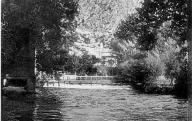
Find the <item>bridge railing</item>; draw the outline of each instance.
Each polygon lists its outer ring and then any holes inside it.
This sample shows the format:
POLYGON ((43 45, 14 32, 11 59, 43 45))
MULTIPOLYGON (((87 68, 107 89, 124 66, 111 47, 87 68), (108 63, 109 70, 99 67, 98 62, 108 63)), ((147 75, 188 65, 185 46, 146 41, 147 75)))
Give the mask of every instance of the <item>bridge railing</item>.
POLYGON ((49 81, 47 82, 51 82, 66 81, 75 81, 88 80, 92 81, 97 80, 110 80, 114 79, 115 76, 65 76, 63 79, 63 77, 58 80, 49 78, 45 80, 49 81))
POLYGON ((55 84, 59 86, 64 83, 65 84, 69 84, 67 83, 72 84, 111 84, 113 79, 116 76, 76 76, 75 78, 71 76, 67 77, 69 78, 66 77, 62 79, 62 77, 60 80, 50 79, 52 78, 47 79, 45 83, 44 84, 45 86, 46 84, 48 88, 48 84, 49 86, 50 84, 54 86, 55 84), (71 77, 73 78, 70 78, 71 77))
POLYGON ((77 75, 76 80, 109 80, 114 78, 114 76, 78 76, 77 75))

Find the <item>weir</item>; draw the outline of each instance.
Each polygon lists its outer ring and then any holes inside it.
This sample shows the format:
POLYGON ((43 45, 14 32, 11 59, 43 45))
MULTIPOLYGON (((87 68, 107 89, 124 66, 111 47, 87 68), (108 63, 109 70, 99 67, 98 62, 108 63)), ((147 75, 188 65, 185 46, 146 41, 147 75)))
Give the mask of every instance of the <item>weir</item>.
POLYGON ((72 76, 67 76, 69 77, 62 78, 59 80, 48 79, 45 83, 45 84, 43 85, 48 87, 50 85, 54 86, 57 85, 59 86, 65 84, 107 84, 109 85, 114 83, 113 79, 114 79, 115 76, 74 76, 76 77, 72 76))

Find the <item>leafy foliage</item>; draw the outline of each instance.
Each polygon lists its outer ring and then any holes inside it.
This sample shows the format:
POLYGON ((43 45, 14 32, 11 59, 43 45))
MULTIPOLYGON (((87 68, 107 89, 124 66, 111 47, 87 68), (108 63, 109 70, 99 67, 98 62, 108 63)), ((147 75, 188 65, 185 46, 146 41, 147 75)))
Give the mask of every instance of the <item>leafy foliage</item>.
MULTIPOLYGON (((3 56, 2 59, 2 64, 4 68, 5 68, 15 63, 15 59, 14 59, 18 52, 23 47, 24 47, 28 42, 33 51, 35 47, 39 55, 36 56, 42 56, 43 52, 46 59, 51 58, 48 56, 53 56, 54 52, 64 47, 63 46, 71 43, 73 38, 72 37, 75 33, 73 32, 75 25, 74 18, 77 13, 77 2, 69 0, 53 0, 55 1, 49 0, 19 0, 7 1, 3 0, 2 3, 2 50, 1 52, 3 56)), ((39 57, 37 57, 43 59, 45 58, 39 57)))
MULTIPOLYGON (((144 0, 141 7, 137 9, 137 13, 128 16, 126 20, 121 22, 115 33, 115 37, 121 41, 136 41, 136 45, 135 48, 137 48, 144 52, 147 51, 148 54, 153 53, 160 61, 162 65, 165 65, 165 67, 157 67, 166 72, 161 73, 166 75, 166 77, 171 78, 175 78, 176 80, 175 91, 179 91, 183 93, 181 94, 186 94, 187 80, 188 82, 187 75, 188 72, 186 66, 188 63, 187 48, 186 43, 187 39, 188 25, 190 21, 188 23, 188 18, 191 13, 187 10, 189 6, 185 0, 144 0), (176 41, 176 43, 172 42, 176 41), (175 48, 173 49, 170 48, 175 48)), ((157 62, 153 59, 150 61, 149 59, 145 59, 147 63, 153 63, 154 68, 157 62)), ((147 58, 153 58, 148 55, 147 58)), ((159 71, 155 71, 154 73, 159 71)))
POLYGON ((47 50, 43 53, 40 53, 37 59, 38 64, 37 65, 38 71, 42 71, 51 74, 55 71, 63 71, 68 73, 72 73, 72 74, 76 73, 79 75, 83 75, 88 74, 86 75, 94 74, 98 71, 97 70, 93 65, 99 61, 95 56, 85 54, 81 56, 71 55, 69 55, 67 51, 63 50, 58 51, 53 53, 52 52, 51 50, 47 50))
POLYGON ((116 26, 118 25, 119 21, 119 19, 125 16, 129 13, 131 13, 135 11, 135 9, 134 8, 139 5, 135 3, 140 0, 122 0, 124 1, 114 0, 111 1, 107 0, 80 0, 79 3, 80 15, 79 13, 78 19, 79 27, 84 29, 87 30, 87 29, 96 32, 100 32, 105 34, 107 33, 111 33, 116 26))
POLYGON ((171 0, 161 0, 163 1, 155 0, 145 0, 142 4, 141 8, 137 8, 137 13, 130 16, 124 21, 122 21, 118 28, 116 33, 115 34, 116 37, 123 40, 131 40, 135 39, 133 36, 137 38, 136 39, 141 49, 148 50, 150 50, 154 48, 157 43, 157 37, 158 31, 157 31, 162 25, 163 24, 168 21, 171 21, 171 26, 172 32, 180 38, 177 42, 179 43, 177 44, 182 44, 186 41, 187 25, 187 19, 188 15, 187 8, 187 4, 185 0, 179 0, 175 1, 171 0))
POLYGON ((122 82, 127 83, 140 83, 144 85, 149 82, 153 82, 162 72, 162 71, 160 63, 156 63, 152 61, 147 61, 153 59, 148 57, 147 58, 143 58, 143 54, 141 53, 137 53, 137 56, 138 58, 133 58, 128 60, 121 64, 120 63, 119 69, 120 71, 119 76, 121 76, 122 82), (138 57, 142 57, 140 58, 138 57))
POLYGON ((95 63, 99 62, 99 58, 98 60, 95 56, 91 55, 84 54, 83 56, 79 58, 79 63, 77 65, 76 70, 77 74, 82 75, 87 74, 88 75, 92 75, 96 73, 97 71, 97 70, 94 66, 95 63))
POLYGON ((171 53, 171 54, 166 62, 165 61, 166 67, 165 72, 165 76, 172 79, 172 80, 176 82, 175 83, 174 90, 175 88, 175 93, 179 96, 187 97, 188 95, 188 84, 189 80, 188 75, 188 70, 189 72, 188 67, 189 67, 187 59, 182 57, 183 55, 182 56, 182 51, 181 51, 177 53, 171 53))

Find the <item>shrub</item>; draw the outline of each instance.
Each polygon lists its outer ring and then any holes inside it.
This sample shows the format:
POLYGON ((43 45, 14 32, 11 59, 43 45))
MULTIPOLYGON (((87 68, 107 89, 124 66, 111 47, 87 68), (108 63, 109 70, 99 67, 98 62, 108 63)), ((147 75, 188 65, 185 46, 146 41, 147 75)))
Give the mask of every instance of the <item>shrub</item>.
POLYGON ((130 59, 130 60, 121 65, 119 70, 121 70, 119 74, 119 75, 122 79, 123 77, 122 82, 126 83, 130 83, 130 82, 135 84, 139 83, 143 85, 147 84, 148 83, 152 83, 152 81, 156 79, 156 77, 160 75, 162 71, 161 68, 160 64, 158 64, 152 61, 153 62, 151 62, 146 59, 130 59))
POLYGON ((182 66, 181 69, 180 73, 179 71, 179 76, 177 77, 175 82, 176 82, 174 86, 174 90, 175 94, 179 96, 186 97, 188 96, 188 84, 189 80, 187 79, 189 79, 187 75, 188 73, 188 71, 187 66, 182 66))
POLYGON ((155 65, 153 64, 155 63, 150 63, 146 61, 142 60, 141 61, 137 61, 132 65, 130 69, 132 70, 131 73, 132 77, 136 78, 133 80, 137 83, 142 83, 144 86, 146 83, 150 83, 154 80, 155 80, 158 75, 159 75, 160 71, 159 67, 155 65))
POLYGON ((182 57, 182 58, 178 55, 182 55, 178 53, 179 54, 172 54, 165 64, 166 64, 165 75, 168 78, 170 78, 175 81, 174 89, 174 93, 179 96, 183 97, 187 97, 188 93, 188 83, 189 79, 187 75, 188 75, 188 63, 187 59, 182 57))

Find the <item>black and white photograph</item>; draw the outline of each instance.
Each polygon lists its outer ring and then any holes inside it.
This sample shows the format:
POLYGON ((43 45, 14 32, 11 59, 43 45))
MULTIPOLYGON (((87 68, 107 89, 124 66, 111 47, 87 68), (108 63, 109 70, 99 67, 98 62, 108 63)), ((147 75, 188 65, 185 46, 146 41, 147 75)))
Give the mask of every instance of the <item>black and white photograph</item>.
POLYGON ((1 121, 192 121, 192 0, 1 0, 1 47, 1 121))

